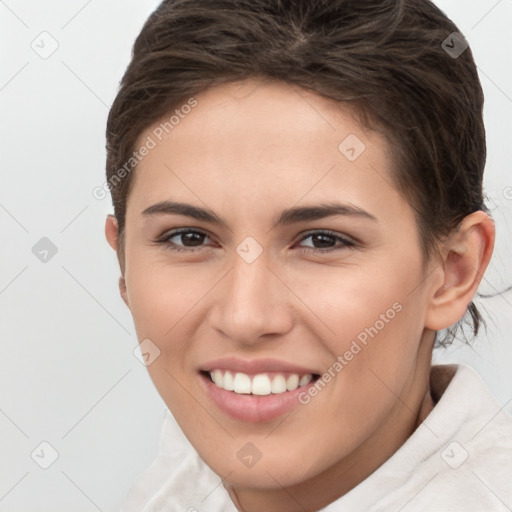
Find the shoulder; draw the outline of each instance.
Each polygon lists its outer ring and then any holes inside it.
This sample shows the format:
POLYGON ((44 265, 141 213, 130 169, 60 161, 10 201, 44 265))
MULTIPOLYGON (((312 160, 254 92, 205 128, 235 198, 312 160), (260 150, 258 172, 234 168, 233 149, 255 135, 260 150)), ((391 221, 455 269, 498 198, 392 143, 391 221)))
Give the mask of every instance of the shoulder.
POLYGON ((422 462, 417 468, 417 483, 422 485, 413 499, 414 505, 411 510, 461 511, 486 510, 501 511, 510 510, 512 506, 512 418, 496 400, 479 374, 471 367, 464 365, 440 365, 433 368, 432 377, 439 380, 430 383, 441 392, 437 405, 421 426, 431 435, 421 438, 424 444, 430 439, 430 448, 422 462), (446 375, 453 375, 447 380, 446 375))
POLYGON ((431 412, 395 454, 371 475, 343 497, 326 508, 324 512, 387 512, 394 509, 403 512, 479 512, 484 511, 503 512, 512 510, 512 418, 497 401, 483 380, 474 369, 465 365, 437 365, 432 368, 430 383, 432 395, 436 404, 431 412))

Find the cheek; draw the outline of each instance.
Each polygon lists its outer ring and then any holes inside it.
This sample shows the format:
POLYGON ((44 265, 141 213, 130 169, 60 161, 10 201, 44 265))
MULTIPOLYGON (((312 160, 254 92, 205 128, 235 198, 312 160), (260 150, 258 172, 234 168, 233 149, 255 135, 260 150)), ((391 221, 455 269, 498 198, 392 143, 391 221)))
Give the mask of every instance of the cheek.
POLYGON ((335 375, 333 390, 343 398, 344 405, 363 410, 369 403, 394 397, 389 389, 399 392, 413 367, 422 333, 425 310, 425 298, 421 296, 421 290, 415 288, 423 277, 416 253, 405 257, 387 258, 362 268, 349 268, 333 272, 329 281, 316 280, 316 285, 308 290, 308 305, 329 329, 319 328, 316 333, 331 356, 331 364, 328 369, 335 375))
POLYGON ((414 301, 417 314, 421 312, 417 294, 411 293, 415 287, 414 283, 419 283, 422 277, 418 265, 414 265, 414 255, 409 258, 383 257, 367 264, 323 271, 324 275, 307 276, 297 288, 312 311, 328 327, 331 334, 327 339, 332 340, 334 352, 338 353, 343 346, 336 346, 340 339, 346 341, 358 338, 364 341, 368 329, 375 333, 374 326, 380 334, 403 330, 408 322, 413 326, 418 324, 409 313, 405 315, 401 312, 408 308, 408 304, 414 301))
POLYGON ((171 266, 165 263, 161 258, 148 260, 141 256, 139 260, 132 258, 137 264, 132 264, 127 279, 130 307, 136 326, 140 329, 142 335, 163 341, 173 337, 173 331, 180 330, 194 308, 200 302, 202 297, 215 285, 215 275, 199 270, 191 271, 185 267, 171 266))
POLYGON ((130 300, 130 308, 139 341, 150 339, 159 349, 159 356, 146 368, 157 390, 169 408, 180 418, 183 404, 190 404, 190 395, 184 391, 184 386, 190 394, 190 383, 184 381, 190 377, 191 362, 190 341, 193 336, 193 328, 190 323, 194 307, 205 293, 204 287, 195 279, 185 277, 185 273, 175 269, 172 270, 161 263, 151 261, 136 268, 132 265, 128 281, 130 300))

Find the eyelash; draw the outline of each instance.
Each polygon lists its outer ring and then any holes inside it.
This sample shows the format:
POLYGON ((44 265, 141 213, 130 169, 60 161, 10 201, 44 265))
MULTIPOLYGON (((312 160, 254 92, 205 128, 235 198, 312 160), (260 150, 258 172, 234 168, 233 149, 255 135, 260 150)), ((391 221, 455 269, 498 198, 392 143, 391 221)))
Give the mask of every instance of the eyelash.
MULTIPOLYGON (((306 233, 299 241, 299 243, 315 235, 322 235, 334 238, 342 243, 340 246, 323 249, 302 247, 304 253, 323 254, 344 249, 350 249, 356 246, 356 243, 346 238, 340 236, 333 232, 326 230, 319 230, 306 233)), ((195 233, 209 237, 208 234, 202 231, 190 228, 182 228, 165 234, 165 235, 156 241, 159 244, 172 251, 184 253, 196 253, 205 251, 203 247, 197 248, 192 247, 186 248, 175 245, 168 240, 181 234, 195 233)))

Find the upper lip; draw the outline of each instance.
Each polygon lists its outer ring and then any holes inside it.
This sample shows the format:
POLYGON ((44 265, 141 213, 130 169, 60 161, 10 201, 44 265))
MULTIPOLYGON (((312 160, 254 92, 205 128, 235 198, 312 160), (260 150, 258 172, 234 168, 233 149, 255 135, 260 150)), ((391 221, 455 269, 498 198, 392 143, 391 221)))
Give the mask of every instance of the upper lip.
POLYGON ((236 357, 224 357, 209 361, 200 366, 200 371, 211 371, 217 369, 248 374, 254 374, 270 372, 280 372, 293 373, 301 375, 318 373, 309 368, 291 363, 286 361, 270 358, 262 358, 250 360, 241 359, 236 357))

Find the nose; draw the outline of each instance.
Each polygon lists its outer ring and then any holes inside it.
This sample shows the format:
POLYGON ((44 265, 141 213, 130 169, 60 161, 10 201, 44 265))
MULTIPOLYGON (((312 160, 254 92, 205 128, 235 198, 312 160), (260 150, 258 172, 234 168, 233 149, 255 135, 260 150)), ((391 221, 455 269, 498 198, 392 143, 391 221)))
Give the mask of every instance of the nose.
POLYGON ((210 317, 211 327, 217 330, 237 344, 247 346, 257 344, 270 339, 275 340, 275 336, 286 334, 293 326, 293 306, 290 301, 293 295, 284 283, 285 279, 269 266, 269 262, 265 250, 255 261, 247 262, 237 254, 234 255, 232 268, 217 286, 215 296, 211 299, 215 300, 210 317))

